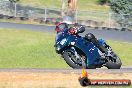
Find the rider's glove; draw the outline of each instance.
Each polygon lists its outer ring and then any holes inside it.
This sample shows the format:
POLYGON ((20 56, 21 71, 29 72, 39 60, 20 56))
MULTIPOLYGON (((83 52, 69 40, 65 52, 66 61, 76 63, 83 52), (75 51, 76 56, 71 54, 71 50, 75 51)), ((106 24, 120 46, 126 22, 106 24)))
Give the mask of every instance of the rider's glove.
POLYGON ((76 34, 77 33, 77 29, 73 28, 70 28, 69 31, 70 34, 76 34))

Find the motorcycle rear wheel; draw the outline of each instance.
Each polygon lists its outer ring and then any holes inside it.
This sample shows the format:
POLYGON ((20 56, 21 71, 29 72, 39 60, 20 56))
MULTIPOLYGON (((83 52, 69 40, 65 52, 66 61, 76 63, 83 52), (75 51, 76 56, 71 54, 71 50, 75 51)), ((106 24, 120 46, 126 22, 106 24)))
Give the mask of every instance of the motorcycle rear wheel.
POLYGON ((109 58, 108 62, 106 62, 106 67, 109 69, 120 69, 122 64, 122 63, 119 57, 115 54, 115 57, 114 58, 110 57, 109 58))

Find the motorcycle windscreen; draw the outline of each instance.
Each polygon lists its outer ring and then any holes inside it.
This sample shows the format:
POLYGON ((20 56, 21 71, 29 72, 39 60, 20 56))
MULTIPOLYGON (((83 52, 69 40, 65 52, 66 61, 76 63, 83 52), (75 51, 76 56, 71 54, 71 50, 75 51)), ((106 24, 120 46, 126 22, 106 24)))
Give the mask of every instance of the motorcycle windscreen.
POLYGON ((62 39, 67 37, 68 33, 67 35, 68 31, 68 29, 66 29, 68 28, 64 29, 57 34, 56 37, 56 42, 58 42, 62 40, 62 39))

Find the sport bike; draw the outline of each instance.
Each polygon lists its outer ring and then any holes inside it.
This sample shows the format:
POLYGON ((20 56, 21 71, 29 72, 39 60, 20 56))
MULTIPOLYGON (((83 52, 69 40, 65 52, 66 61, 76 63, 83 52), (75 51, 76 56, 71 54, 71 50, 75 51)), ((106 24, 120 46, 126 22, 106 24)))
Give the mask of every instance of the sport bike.
POLYGON ((55 49, 57 53, 61 55, 69 66, 75 69, 78 69, 83 67, 84 68, 91 69, 100 68, 104 66, 108 68, 109 69, 120 69, 120 68, 122 64, 120 59, 117 55, 107 43, 102 39, 97 39, 99 45, 105 47, 103 48, 107 51, 105 53, 100 50, 94 43, 88 40, 84 37, 83 37, 78 34, 74 34, 74 35, 69 32, 69 28, 65 28, 62 30, 58 33, 57 32, 55 43, 55 49))

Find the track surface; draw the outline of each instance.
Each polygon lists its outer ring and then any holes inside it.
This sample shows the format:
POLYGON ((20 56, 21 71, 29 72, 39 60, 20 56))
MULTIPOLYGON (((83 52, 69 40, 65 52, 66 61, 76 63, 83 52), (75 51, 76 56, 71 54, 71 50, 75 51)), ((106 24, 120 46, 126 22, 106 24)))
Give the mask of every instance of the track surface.
MULTIPOLYGON (((40 68, 42 69, 38 68, 34 69, 36 68, 19 68, 17 69, 0 69, 0 72, 45 72, 43 73, 49 72, 54 73, 58 72, 67 74, 72 72, 73 73, 80 74, 81 73, 81 69, 70 69, 72 68, 66 69, 44 69, 40 68)), ((113 73, 111 74, 116 73, 132 73, 132 68, 130 67, 124 67, 120 69, 108 69, 104 68, 94 69, 88 69, 86 70, 90 73, 113 73)))
MULTIPOLYGON (((86 33, 90 33, 89 32, 94 34, 97 38, 102 38, 108 40, 106 39, 111 40, 119 41, 128 42, 132 42, 132 32, 126 31, 122 31, 108 30, 99 30, 89 29, 87 28, 85 32, 82 34, 80 34, 84 36, 86 33)), ((0 28, 14 28, 19 30, 24 29, 26 29, 36 31, 41 31, 46 32, 44 31, 49 32, 55 32, 54 29, 56 27, 52 26, 48 26, 40 25, 24 24, 10 23, 4 22, 0 22, 0 28)))

